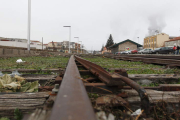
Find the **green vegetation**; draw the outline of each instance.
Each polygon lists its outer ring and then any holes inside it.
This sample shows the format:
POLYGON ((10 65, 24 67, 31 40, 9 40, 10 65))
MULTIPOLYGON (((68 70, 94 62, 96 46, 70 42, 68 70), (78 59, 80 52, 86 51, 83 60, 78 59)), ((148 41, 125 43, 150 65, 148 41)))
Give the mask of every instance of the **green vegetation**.
POLYGON ((14 118, 17 120, 22 120, 23 116, 21 111, 17 108, 14 110, 14 118))
MULTIPOLYGON (((22 120, 23 119, 23 115, 21 111, 17 108, 14 110, 14 119, 17 120, 22 120)), ((11 120, 9 118, 5 117, 0 117, 0 120, 11 120)))
POLYGON ((43 69, 60 68, 65 68, 68 62, 69 58, 60 56, 50 57, 46 57, 35 56, 31 57, 19 57, 5 58, 7 59, 3 58, 0 58, 0 69, 20 69, 18 68, 25 69, 35 69, 41 71, 43 69), (16 63, 17 58, 18 59, 22 59, 22 61, 27 61, 23 63, 16 63))
MULTIPOLYGON (((108 58, 104 58, 100 57, 92 58, 85 57, 85 59, 99 65, 107 70, 111 68, 116 68, 129 69, 133 69, 131 70, 127 70, 128 74, 169 74, 180 73, 180 69, 163 69, 163 66, 150 64, 146 64, 142 62, 137 62, 125 61, 112 59, 108 58)), ((111 70, 111 74, 113 72, 115 72, 111 70)))
POLYGON ((100 95, 95 93, 88 93, 89 98, 97 99, 100 95))
POLYGON ((139 83, 137 83, 144 87, 156 87, 160 85, 157 83, 151 83, 148 85, 142 85, 139 83))
POLYGON ((0 120, 10 120, 10 119, 5 117, 1 117, 0 120))

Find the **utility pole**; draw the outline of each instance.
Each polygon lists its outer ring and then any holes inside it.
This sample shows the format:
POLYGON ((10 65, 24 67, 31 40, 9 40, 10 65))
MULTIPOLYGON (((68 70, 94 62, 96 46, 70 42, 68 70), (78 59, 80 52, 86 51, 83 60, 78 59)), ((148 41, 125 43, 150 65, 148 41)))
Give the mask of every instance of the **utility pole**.
POLYGON ((27 33, 28 37, 27 35, 28 42, 27 40, 28 43, 27 44, 27 50, 30 51, 30 37, 31 23, 31 0, 28 0, 28 28, 27 33))

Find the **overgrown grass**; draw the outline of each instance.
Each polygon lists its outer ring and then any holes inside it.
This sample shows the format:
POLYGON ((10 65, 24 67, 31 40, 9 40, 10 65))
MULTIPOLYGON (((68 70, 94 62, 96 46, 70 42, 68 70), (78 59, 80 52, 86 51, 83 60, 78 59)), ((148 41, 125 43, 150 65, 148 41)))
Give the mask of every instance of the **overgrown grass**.
MULTIPOLYGON (((90 61, 94 63, 99 65, 107 70, 107 69, 114 68, 120 68, 124 69, 133 68, 136 70, 127 70, 128 74, 169 74, 180 73, 180 69, 162 69, 165 67, 158 65, 150 64, 146 64, 142 62, 135 62, 127 61, 117 60, 109 58, 104 58, 100 57, 90 58, 86 57, 85 59, 90 61)), ((113 72, 111 69, 111 73, 113 72)))
POLYGON ((0 69, 34 69, 39 70, 39 71, 43 69, 60 68, 65 68, 68 62, 69 58, 60 56, 50 57, 46 57, 35 56, 31 57, 19 57, 5 58, 7 59, 3 58, 0 58, 0 69), (16 63, 17 58, 18 59, 22 59, 22 61, 27 61, 23 63, 16 63))

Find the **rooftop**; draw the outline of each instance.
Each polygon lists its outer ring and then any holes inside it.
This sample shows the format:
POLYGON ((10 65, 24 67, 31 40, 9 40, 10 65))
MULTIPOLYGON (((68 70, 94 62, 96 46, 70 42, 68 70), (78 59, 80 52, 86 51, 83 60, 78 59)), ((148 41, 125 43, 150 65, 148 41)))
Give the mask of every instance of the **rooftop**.
POLYGON ((117 46, 126 42, 130 42, 137 45, 137 46, 141 47, 143 46, 131 40, 127 39, 128 40, 125 40, 116 44, 113 45, 108 48, 112 48, 117 47, 117 46))

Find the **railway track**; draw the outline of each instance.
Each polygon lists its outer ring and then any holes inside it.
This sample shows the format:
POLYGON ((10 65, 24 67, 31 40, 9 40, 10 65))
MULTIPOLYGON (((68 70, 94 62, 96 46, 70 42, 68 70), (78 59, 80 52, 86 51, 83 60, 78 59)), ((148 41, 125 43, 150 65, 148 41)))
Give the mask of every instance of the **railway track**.
MULTIPOLYGON (((127 94, 136 94, 136 104, 137 106, 137 101, 139 101, 139 108, 141 108, 141 110, 144 110, 147 116, 150 114, 150 104, 152 104, 154 100, 161 99, 163 92, 161 92, 157 93, 157 92, 153 90, 148 90, 146 93, 146 90, 135 82, 128 78, 126 72, 122 70, 117 73, 111 74, 106 71, 101 67, 93 63, 83 59, 77 56, 71 56, 68 65, 64 74, 63 77, 61 84, 52 112, 50 119, 51 120, 57 120, 57 118, 60 120, 72 120, 70 119, 79 120, 84 120, 86 119, 95 120, 97 119, 94 111, 90 101, 87 94, 86 90, 89 92, 102 92, 107 94, 107 90, 108 91, 114 92, 114 94, 118 94, 116 92, 121 89, 128 89, 126 90, 130 93, 127 94), (83 79, 80 74, 78 70, 78 67, 83 67, 86 69, 84 73, 90 72, 95 77, 91 78, 83 79), (157 94, 154 98, 152 94, 157 94), (104 89, 104 90, 98 88, 100 87, 104 89), (151 100, 149 100, 149 97, 151 97, 151 100), (126 84, 126 86, 123 85, 126 84)), ((131 99, 133 98, 127 99, 123 99, 123 97, 121 102, 125 102, 129 100, 131 104, 132 103, 135 102, 131 99)), ((165 96, 170 97, 168 93, 166 94, 165 92, 165 96)), ((80 70, 82 74, 84 70, 80 70)), ((149 86, 149 89, 154 89, 154 87, 150 88, 149 86)), ((177 100, 174 101, 178 104, 177 100)), ((164 86, 164 88, 167 88, 167 86, 164 86)), ((174 97, 173 99, 177 99, 179 99, 174 97)), ((180 92, 176 93, 174 94, 180 94, 178 93, 180 92)), ((171 89, 167 89, 165 90, 169 90, 171 89)), ((171 88, 169 85, 168 87, 171 88)), ((162 90, 162 87, 161 89, 158 90, 162 90)))
MULTIPOLYGON (((109 105, 111 106, 117 107, 121 106, 124 109, 132 112, 140 108, 144 111, 145 118, 148 118, 153 107, 161 101, 165 101, 171 104, 179 109, 180 107, 179 105, 180 87, 179 85, 162 85, 155 87, 143 87, 136 83, 135 81, 131 80, 132 76, 128 75, 125 70, 121 69, 115 71, 115 73, 109 73, 103 68, 97 65, 78 56, 74 56, 72 55, 69 60, 68 64, 65 71, 60 70, 62 71, 55 79, 53 75, 49 76, 42 75, 42 78, 33 78, 33 75, 25 78, 29 81, 34 81, 35 79, 39 79, 39 81, 45 81, 53 77, 54 84, 60 84, 60 87, 57 96, 49 93, 55 86, 47 86, 39 87, 39 93, 33 93, 38 95, 34 98, 33 97, 33 101, 40 100, 42 98, 37 96, 42 92, 44 95, 43 101, 40 102, 38 101, 36 106, 31 103, 33 107, 30 106, 32 110, 36 108, 37 104, 43 111, 36 111, 31 115, 25 116, 23 120, 73 120, 97 120, 97 111, 99 111, 95 106, 109 105), (51 111, 52 112, 44 112, 44 107, 52 98, 54 102, 55 101, 51 111), (101 95, 93 102, 89 97, 89 93, 97 93, 101 95)), ((24 93, 26 101, 24 104, 28 103, 28 99, 30 93, 24 93)), ((59 69, 52 69, 52 71, 57 72, 59 69)), ((9 94, 8 97, 15 97, 9 94)), ((138 80, 141 76, 136 76, 138 80)), ((35 70, 31 70, 31 72, 36 72, 35 70)), ((24 72, 28 72, 28 70, 24 70, 24 72)), ((45 106, 45 111, 48 109, 45 106)), ((21 102, 22 100, 18 98, 21 102)), ((3 115, 4 113, 2 109, 3 115)), ((17 95, 21 96, 20 94, 17 95)))
POLYGON ((180 67, 180 56, 168 55, 164 56, 166 55, 107 55, 104 57, 111 58, 119 60, 135 61, 140 61, 145 63, 149 63, 158 64, 165 65, 171 67, 180 67))

